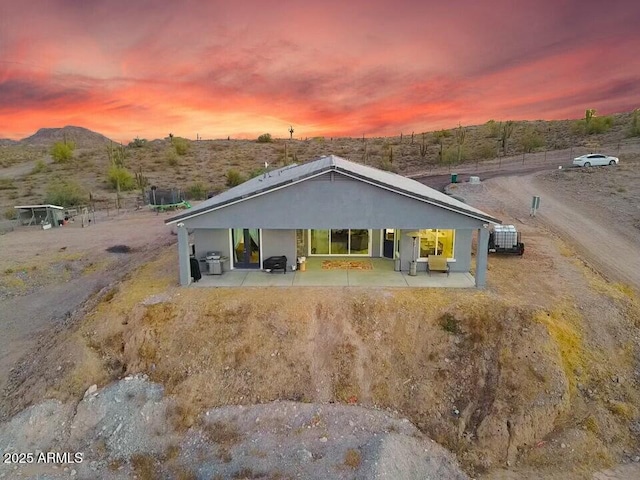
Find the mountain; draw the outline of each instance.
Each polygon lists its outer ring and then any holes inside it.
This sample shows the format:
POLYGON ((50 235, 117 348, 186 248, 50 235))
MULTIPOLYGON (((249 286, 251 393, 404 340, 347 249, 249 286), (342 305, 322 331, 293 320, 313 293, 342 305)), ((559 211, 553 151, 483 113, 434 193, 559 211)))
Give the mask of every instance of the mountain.
POLYGON ((28 145, 51 145, 56 142, 66 139, 75 142, 77 147, 92 147, 97 144, 101 145, 111 141, 110 139, 101 134, 82 127, 72 126, 66 126, 62 128, 41 128, 34 134, 21 140, 20 143, 28 145))

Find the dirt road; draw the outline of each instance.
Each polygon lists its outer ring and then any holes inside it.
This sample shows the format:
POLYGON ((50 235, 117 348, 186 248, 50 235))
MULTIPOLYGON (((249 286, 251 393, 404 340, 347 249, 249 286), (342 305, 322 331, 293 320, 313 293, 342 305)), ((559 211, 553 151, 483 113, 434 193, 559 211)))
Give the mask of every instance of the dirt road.
POLYGON ((162 216, 146 211, 120 214, 117 218, 101 220, 89 228, 81 228, 77 225, 44 231, 34 227, 24 227, 0 238, 0 342, 0 393, 4 389, 21 361, 31 361, 36 357, 32 354, 39 344, 45 344, 92 295, 121 278, 155 255, 158 249, 176 240, 164 224, 162 216), (132 253, 122 256, 106 252, 106 247, 124 243, 132 249, 132 253))
MULTIPOLYGON (((622 282, 640 288, 640 244, 632 239, 638 232, 621 231, 606 218, 606 213, 598 210, 591 202, 579 202, 563 197, 560 192, 552 192, 549 187, 532 175, 495 178, 489 181, 492 192, 498 198, 511 210, 516 218, 528 218, 531 200, 534 195, 541 196, 541 205, 536 217, 575 248, 578 254, 590 265, 610 280, 622 282)), ((585 200, 588 195, 585 191, 585 200)))
MULTIPOLYGON (((33 160, 14 165, 9 167, 1 168, 0 171, 0 178, 15 179, 22 176, 27 175, 32 172, 39 160, 33 160)), ((53 163, 53 158, 48 154, 42 161, 46 164, 50 164, 53 163)))
MULTIPOLYGON (((407 176, 433 188, 440 189, 449 184, 452 171, 457 173, 459 182, 467 182, 470 176, 479 176, 483 180, 511 175, 533 174, 539 172, 556 170, 560 165, 564 168, 571 167, 573 157, 591 152, 593 150, 585 147, 576 147, 576 148, 526 154, 501 158, 474 164, 470 163, 453 167, 439 167, 428 171, 410 172, 407 176)), ((602 146, 598 150, 617 156, 640 153, 640 143, 631 142, 620 145, 616 144, 602 146)))

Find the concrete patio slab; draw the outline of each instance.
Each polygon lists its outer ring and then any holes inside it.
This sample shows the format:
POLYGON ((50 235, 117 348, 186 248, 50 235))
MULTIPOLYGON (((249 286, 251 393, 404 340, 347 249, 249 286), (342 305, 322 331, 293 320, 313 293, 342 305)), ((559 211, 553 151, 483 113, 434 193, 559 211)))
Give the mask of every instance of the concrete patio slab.
POLYGON ((246 277, 251 272, 239 270, 234 270, 232 271, 225 271, 223 275, 209 275, 207 274, 203 275, 200 281, 190 284, 190 286, 199 287, 240 287, 243 283, 246 277))
POLYGON ((408 285, 402 274, 398 272, 390 271, 362 271, 348 270, 348 286, 377 286, 400 287, 407 287, 408 285))
POLYGON ((278 286, 292 286, 294 281, 295 275, 294 273, 288 273, 284 274, 281 272, 275 272, 273 273, 261 271, 252 271, 248 272, 242 285, 243 286, 255 287, 278 286))
POLYGON ((296 272, 293 284, 295 286, 348 286, 348 270, 309 270, 305 272, 296 272))
POLYGON ((384 270, 380 271, 338 270, 314 270, 302 272, 272 273, 255 270, 233 270, 220 275, 204 275, 200 281, 190 285, 196 287, 285 287, 298 286, 371 287, 456 288, 475 288, 475 282, 474 277, 468 273, 453 272, 448 277, 444 274, 435 273, 430 276, 423 272, 419 272, 417 276, 409 276, 406 272, 402 273, 384 270))

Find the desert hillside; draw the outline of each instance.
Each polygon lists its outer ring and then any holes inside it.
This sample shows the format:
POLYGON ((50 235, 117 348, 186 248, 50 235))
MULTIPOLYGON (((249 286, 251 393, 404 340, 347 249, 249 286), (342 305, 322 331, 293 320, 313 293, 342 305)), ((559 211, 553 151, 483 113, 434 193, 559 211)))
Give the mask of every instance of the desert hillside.
POLYGON ((425 173, 444 167, 451 169, 499 158, 521 155, 523 162, 545 152, 567 149, 567 161, 573 153, 580 154, 600 149, 615 155, 629 143, 637 142, 637 112, 602 117, 602 125, 587 127, 584 120, 544 121, 520 121, 511 123, 490 121, 483 125, 465 126, 430 132, 404 132, 394 137, 329 138, 323 137, 289 139, 266 136, 253 140, 220 139, 212 140, 190 140, 174 136, 153 140, 133 139, 126 145, 115 144, 102 135, 79 127, 66 127, 59 129, 42 129, 32 136, 17 142, 5 142, 0 147, 0 211, 10 216, 12 206, 54 200, 88 204, 90 196, 97 207, 114 206, 116 198, 115 182, 108 175, 113 161, 121 158, 125 172, 121 186, 121 194, 131 206, 141 194, 141 186, 182 190, 189 199, 201 199, 262 171, 266 162, 272 167, 290 163, 300 163, 323 155, 334 154, 348 159, 406 175, 425 173), (74 142, 75 148, 67 160, 56 160, 51 157, 54 142, 74 142), (71 194, 59 197, 60 190, 71 194))

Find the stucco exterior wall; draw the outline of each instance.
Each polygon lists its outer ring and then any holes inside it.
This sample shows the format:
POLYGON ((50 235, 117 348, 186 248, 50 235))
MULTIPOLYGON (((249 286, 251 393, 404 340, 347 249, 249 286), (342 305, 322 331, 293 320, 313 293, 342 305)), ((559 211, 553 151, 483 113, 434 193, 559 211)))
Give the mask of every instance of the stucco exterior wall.
MULTIPOLYGON (((471 263, 471 241, 474 230, 466 229, 461 229, 455 231, 454 248, 454 254, 455 262, 450 262, 450 272, 469 272, 471 263)), ((413 257, 413 239, 406 234, 413 230, 401 230, 400 235, 400 248, 401 270, 408 271, 413 257)), ((426 271, 426 263, 419 263, 417 267, 418 271, 426 271)))
POLYGON ((205 257, 206 253, 212 251, 220 251, 222 255, 231 258, 230 252, 229 231, 228 229, 196 229, 193 233, 193 242, 195 246, 196 256, 199 259, 205 257))
MULTIPOLYGON (((270 230, 266 229, 261 231, 261 238, 262 256, 261 261, 271 256, 275 256, 286 255, 290 266, 296 263, 296 243, 295 230, 270 230)), ((200 259, 205 257, 206 253, 212 251, 220 251, 223 256, 229 257, 229 263, 225 264, 225 268, 229 268, 232 264, 232 256, 230 251, 229 234, 229 229, 195 229, 193 233, 193 241, 196 251, 196 258, 200 259)), ((203 263, 200 268, 204 268, 203 263)))
POLYGON ((393 228, 411 229, 424 228, 477 228, 485 222, 452 211, 442 206, 428 204, 334 172, 330 172, 318 177, 268 193, 247 199, 195 217, 183 220, 188 228, 245 228, 282 229, 309 228, 323 229, 340 228, 361 228, 370 229, 393 228))
POLYGON ((287 265, 290 271, 290 265, 295 265, 297 257, 296 254, 296 230, 272 230, 266 229, 262 231, 261 241, 263 256, 262 260, 263 260, 271 256, 278 256, 285 255, 287 258, 287 265))
POLYGON ((377 258, 381 257, 381 229, 374 229, 371 231, 372 239, 372 257, 377 258))

